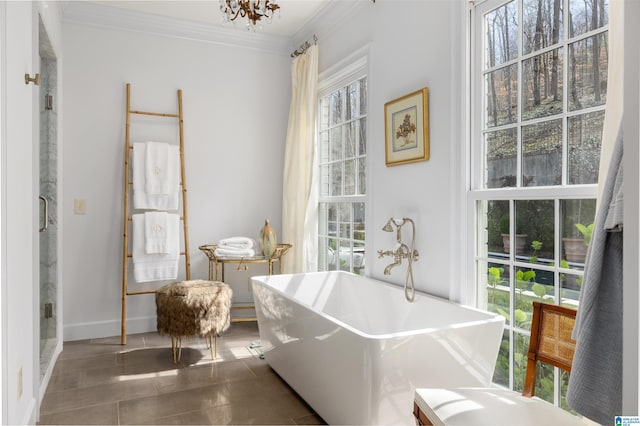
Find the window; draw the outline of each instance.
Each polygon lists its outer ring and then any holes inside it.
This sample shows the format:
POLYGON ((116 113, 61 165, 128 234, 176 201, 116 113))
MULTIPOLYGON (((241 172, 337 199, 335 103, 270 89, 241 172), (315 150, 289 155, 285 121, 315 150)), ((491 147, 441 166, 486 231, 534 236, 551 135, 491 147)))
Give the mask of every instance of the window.
MULTIPOLYGON (((469 200, 476 229, 476 245, 472 268, 475 272, 478 306, 505 316, 506 326, 494 376, 495 383, 521 392, 524 381, 533 299, 577 307, 586 250, 589 243, 595 214, 600 148, 606 98, 608 49, 608 0, 488 0, 475 7, 473 24, 471 176, 472 180, 469 200)), ((539 371, 535 395, 566 408, 564 398, 568 381, 556 368, 539 371)))
POLYGON ((318 254, 318 270, 341 270, 364 274, 366 187, 367 160, 366 156, 367 78, 362 76, 319 96, 318 160, 319 165, 318 254))

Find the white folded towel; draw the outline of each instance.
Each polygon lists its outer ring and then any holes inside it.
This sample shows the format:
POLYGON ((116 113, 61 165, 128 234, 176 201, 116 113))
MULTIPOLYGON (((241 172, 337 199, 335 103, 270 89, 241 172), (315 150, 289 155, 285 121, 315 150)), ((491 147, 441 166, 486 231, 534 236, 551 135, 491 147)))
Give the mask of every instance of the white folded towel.
POLYGON ((241 249, 233 248, 229 246, 225 246, 223 247, 217 247, 214 251, 215 256, 220 257, 255 257, 255 249, 241 249))
POLYGON ((149 195, 167 195, 170 193, 169 184, 169 145, 165 143, 150 142, 146 142, 145 159, 145 192, 149 195))
POLYGON ((153 194, 147 193, 146 182, 146 151, 147 143, 137 142, 133 144, 133 205, 135 209, 177 210, 179 206, 180 180, 180 162, 179 147, 174 145, 168 145, 168 164, 166 172, 168 194, 153 194))
POLYGON ((166 254, 147 254, 145 244, 145 214, 136 214, 132 216, 132 253, 134 268, 134 277, 136 282, 142 282, 164 280, 176 279, 178 274, 178 264, 180 254, 179 231, 179 215, 175 214, 167 214, 167 230, 168 242, 166 254))
POLYGON ((168 224, 168 214, 165 212, 144 212, 145 238, 145 250, 146 254, 151 254, 155 253, 164 254, 169 254, 169 236, 167 232, 168 224))
POLYGON ((248 249, 253 249, 257 248, 257 243, 254 239, 246 237, 232 237, 220 240, 218 246, 221 248, 229 247, 233 248, 248 249))

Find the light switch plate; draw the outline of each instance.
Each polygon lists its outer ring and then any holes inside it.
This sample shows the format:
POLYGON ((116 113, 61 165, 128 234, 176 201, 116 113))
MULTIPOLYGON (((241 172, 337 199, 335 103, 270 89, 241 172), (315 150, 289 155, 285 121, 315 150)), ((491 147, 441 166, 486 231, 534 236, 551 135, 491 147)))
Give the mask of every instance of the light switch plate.
POLYGON ((74 213, 77 215, 85 215, 86 213, 86 200, 83 198, 78 198, 74 199, 74 213))

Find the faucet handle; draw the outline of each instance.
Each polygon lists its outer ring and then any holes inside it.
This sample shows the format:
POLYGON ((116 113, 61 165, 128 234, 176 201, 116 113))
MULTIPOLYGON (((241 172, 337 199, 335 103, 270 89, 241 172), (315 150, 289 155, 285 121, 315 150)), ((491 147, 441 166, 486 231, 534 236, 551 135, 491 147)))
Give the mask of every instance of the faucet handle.
POLYGON ((381 258, 387 255, 393 255, 393 253, 392 252, 388 250, 384 251, 383 250, 379 250, 377 251, 378 255, 378 258, 381 258))

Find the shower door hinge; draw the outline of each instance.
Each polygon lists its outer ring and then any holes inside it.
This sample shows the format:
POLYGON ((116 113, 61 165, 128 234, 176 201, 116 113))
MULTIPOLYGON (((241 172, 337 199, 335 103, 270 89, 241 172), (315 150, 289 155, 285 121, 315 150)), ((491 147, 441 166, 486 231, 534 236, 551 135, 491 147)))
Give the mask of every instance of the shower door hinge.
POLYGON ((52 303, 45 303, 44 308, 44 318, 47 319, 52 318, 53 316, 53 310, 52 303))
POLYGON ((44 102, 44 106, 45 110, 52 110, 53 108, 53 95, 52 95, 48 93, 45 95, 44 102))

